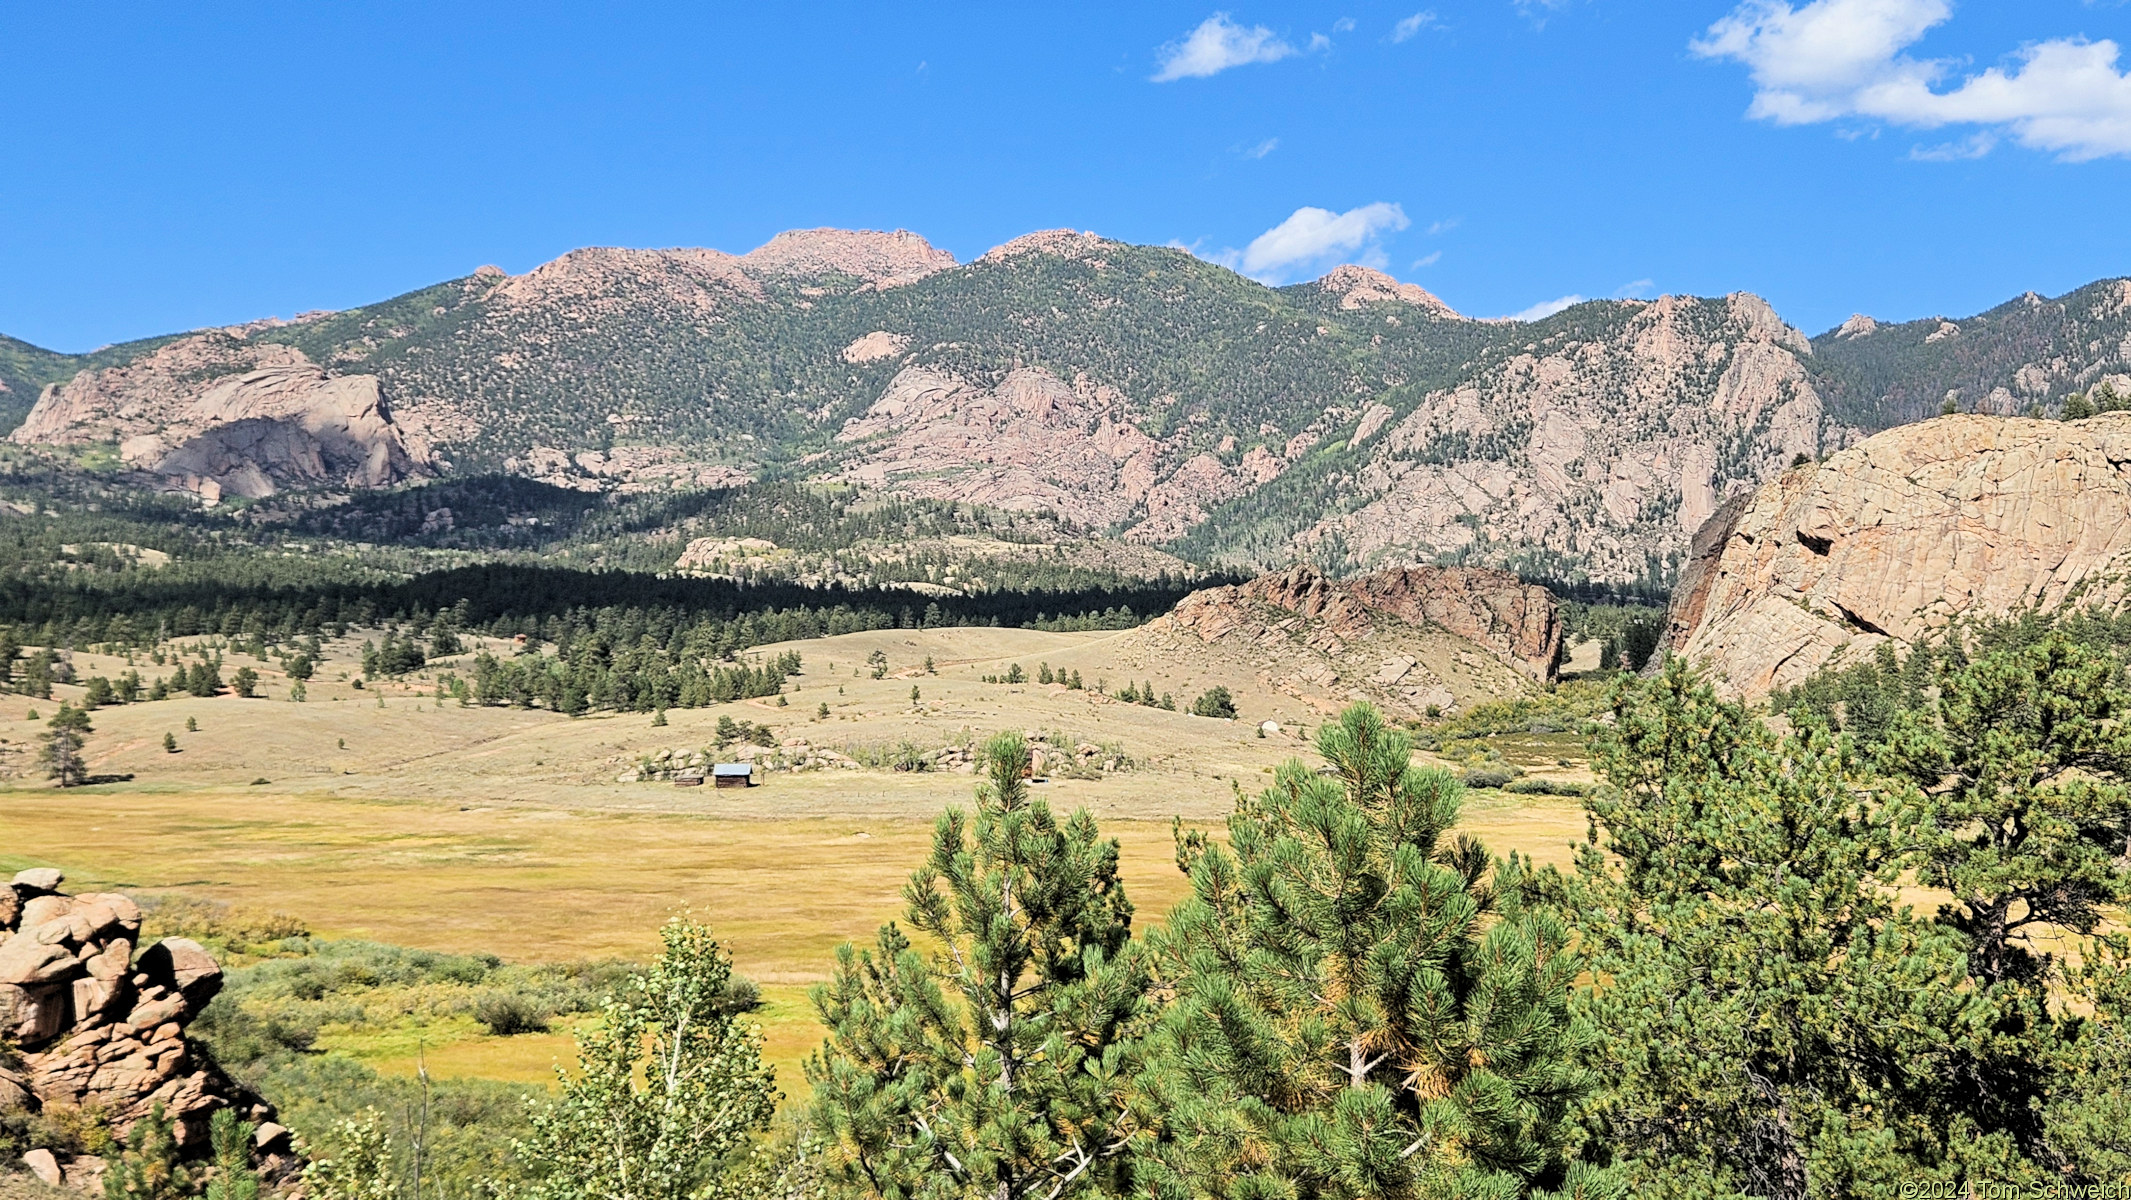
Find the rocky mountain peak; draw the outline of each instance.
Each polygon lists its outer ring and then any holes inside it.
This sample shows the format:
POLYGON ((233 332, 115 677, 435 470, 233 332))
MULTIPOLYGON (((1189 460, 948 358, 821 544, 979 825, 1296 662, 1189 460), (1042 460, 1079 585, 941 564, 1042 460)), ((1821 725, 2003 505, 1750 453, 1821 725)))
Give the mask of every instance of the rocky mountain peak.
POLYGON ((496 286, 494 295, 502 301, 524 307, 554 306, 571 309, 590 304, 609 308, 614 297, 651 294, 706 312, 737 297, 759 301, 764 295, 760 283, 740 266, 740 258, 715 249, 693 248, 651 250, 608 247, 590 247, 573 250, 522 275, 507 277, 496 286))
POLYGON ((1071 229, 1055 229, 1032 232, 1013 239, 986 252, 979 261, 991 263, 1002 262, 1019 255, 1031 253, 1048 253, 1067 258, 1081 258, 1088 257, 1117 244, 1088 231, 1075 231, 1071 229))
POLYGON ((839 274, 857 277, 879 286, 897 286, 957 265, 951 252, 936 248, 918 234, 903 229, 889 232, 819 228, 781 232, 737 260, 743 269, 756 276, 790 276, 801 277, 839 274))
POLYGON ((1316 281, 1316 286, 1325 292, 1339 297, 1341 308, 1351 310, 1375 303, 1394 301, 1417 307, 1436 317, 1457 319, 1461 315, 1440 299, 1417 285, 1402 282, 1380 271, 1354 264, 1345 264, 1335 268, 1316 281))
POLYGON ((1836 330, 1834 336, 1841 339, 1850 339, 1868 336, 1880 329, 1880 323, 1873 318, 1863 313, 1856 313, 1843 322, 1836 330))

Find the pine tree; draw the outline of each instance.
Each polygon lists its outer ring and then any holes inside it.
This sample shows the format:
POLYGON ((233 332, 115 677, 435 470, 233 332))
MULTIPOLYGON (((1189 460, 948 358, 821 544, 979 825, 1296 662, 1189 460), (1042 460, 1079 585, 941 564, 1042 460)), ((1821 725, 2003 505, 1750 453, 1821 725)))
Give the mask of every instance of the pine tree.
POLYGON ((2051 1157, 2038 1109, 2052 1084, 2042 1065, 2077 1027, 2059 1027, 2065 964, 2045 947, 2067 934, 2092 935, 2101 929, 2107 912, 2131 899, 2131 873, 2123 854, 2131 839, 2131 705, 2120 661, 2077 645, 2059 629, 2030 644, 2002 646, 1942 670, 1935 704, 1900 715, 1887 736, 1881 763, 1921 791, 1921 881, 1951 894, 1937 921, 1960 935, 1982 996, 1993 1005, 1990 1025, 2001 1052, 1979 1058, 1967 1072, 1968 1108, 1983 1127, 2009 1129, 2031 1156, 2051 1157))
POLYGON ((261 1181, 253 1167, 251 1159, 251 1142, 257 1128, 253 1123, 240 1121, 233 1109, 223 1108, 216 1110, 210 1121, 210 1137, 212 1161, 212 1174, 204 1194, 204 1200, 259 1200, 261 1181))
POLYGON ((1592 763, 1607 785, 1586 804, 1593 828, 1563 901, 1590 961, 1590 985, 1577 990, 1578 1007, 1602 1035, 1591 1060, 1609 1084, 1585 1117, 1594 1142, 1623 1162, 1639 1197, 1745 1195, 1788 1198, 1882 1194, 1910 1181, 2023 1180, 2024 1162, 2012 1140, 1970 1111, 1978 1065, 1989 1061, 1991 1004, 1969 987, 1960 940, 1901 905, 1893 888, 1911 863, 1907 792, 1883 787, 1847 743, 1800 709, 1780 736, 1739 704, 1725 701, 1676 658, 1653 680, 1619 676, 1592 763))
POLYGON ((129 1129, 124 1140, 106 1153, 103 1186, 106 1200, 175 1200, 190 1193, 191 1179, 181 1165, 174 1130, 160 1102, 129 1129))
POLYGON ((94 731, 87 710, 73 709, 64 700, 54 717, 50 719, 41 758, 49 776, 62 788, 81 785, 87 781, 87 768, 83 753, 88 735, 94 731))
POLYGON ((778 1099, 771 1070, 760 1062, 761 1032, 736 1020, 724 1005, 732 972, 729 958, 703 924, 677 918, 662 929, 663 952, 649 972, 632 977, 626 994, 603 1003, 599 1027, 580 1035, 578 1072, 558 1071, 557 1097, 531 1117, 532 1132, 515 1150, 546 1172, 528 1193, 536 1200, 706 1200, 727 1195, 752 1134, 765 1129, 778 1099))
POLYGON ((1525 900, 1526 864, 1491 861, 1477 842, 1444 839, 1458 816, 1462 787, 1446 772, 1413 768, 1410 741, 1364 704, 1319 730, 1318 748, 1337 773, 1328 779, 1291 759, 1256 799, 1239 796, 1225 848, 1199 832, 1180 836, 1178 857, 1192 888, 1158 937, 1158 976, 1176 995, 1159 1025, 1142 1099, 1148 1113, 1141 1177, 1159 1197, 1301 1197, 1336 1200, 1531 1194, 1541 1186, 1604 1195, 1605 1175, 1572 1160, 1568 1117, 1594 1081, 1574 1061, 1591 1036, 1569 1014, 1569 991, 1580 968, 1562 921, 1525 900))
POLYGON ((1020 735, 1000 734, 983 745, 986 776, 975 815, 949 809, 936 825, 931 856, 905 889, 908 924, 940 947, 923 955, 894 922, 883 927, 870 953, 842 946, 831 983, 816 986, 811 997, 830 1038, 805 1064, 813 1092, 810 1122, 826 1148, 822 1167, 831 1181, 858 1194, 895 1200, 918 1197, 1050 1200, 1123 1190, 1127 1163, 1124 1088, 1136 1065, 1135 1024, 1143 1011, 1146 978, 1130 940, 1132 909, 1118 876, 1118 848, 1083 810, 1060 825, 1025 783, 1031 755, 1020 735))
POLYGON ((1943 915, 1971 941, 1978 975, 1989 982, 2044 979, 2050 962, 2033 948, 2032 937, 2056 927, 2089 935, 2098 925, 2104 907, 2131 899, 2131 877, 2121 856, 2131 837, 2131 696, 2125 689, 2120 663, 2076 645, 2060 631, 2033 645, 1992 651, 1942 674, 1936 706, 1907 715, 1888 739, 1887 764, 1927 793, 1931 836, 1923 878, 1956 898, 1943 915))

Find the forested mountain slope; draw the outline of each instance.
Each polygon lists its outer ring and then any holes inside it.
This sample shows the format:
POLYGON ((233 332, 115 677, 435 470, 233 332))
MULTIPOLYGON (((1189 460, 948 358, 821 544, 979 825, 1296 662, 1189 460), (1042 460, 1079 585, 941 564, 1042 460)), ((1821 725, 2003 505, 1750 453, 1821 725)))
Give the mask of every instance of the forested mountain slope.
POLYGON ((1812 340, 1821 386, 1836 416, 1874 429, 1939 415, 1949 404, 1958 411, 2014 415, 2038 406, 2053 413, 2068 395, 2110 380, 2117 391, 2131 396, 2131 278, 2101 280, 2051 300, 2029 293, 1974 317, 1956 320, 1935 317, 1903 323, 1882 323, 1861 314, 1812 340))
MULTIPOLYGON (((1506 566, 1553 578, 1622 581, 1668 575, 1694 529, 1722 499, 1909 412, 1908 358, 1865 353, 1877 334, 1824 339, 1825 356, 1755 296, 1585 303, 1537 323, 1466 320, 1421 289, 1351 265, 1310 283, 1272 289, 1182 252, 1059 230, 1025 236, 962 265, 913 234, 817 230, 784 234, 745 256, 706 250, 581 249, 518 277, 490 268, 365 308, 160 339, 72 360, 15 343, 0 347, 0 408, 42 386, 42 398, 12 440, 96 466, 118 481, 221 499, 382 487, 431 478, 503 472, 591 492, 731 486, 753 480, 836 480, 894 493, 1048 515, 1066 526, 1241 567, 1308 559, 1337 572, 1447 560, 1506 566)), ((2125 355, 2096 333, 2059 373, 2076 381, 2125 355)))

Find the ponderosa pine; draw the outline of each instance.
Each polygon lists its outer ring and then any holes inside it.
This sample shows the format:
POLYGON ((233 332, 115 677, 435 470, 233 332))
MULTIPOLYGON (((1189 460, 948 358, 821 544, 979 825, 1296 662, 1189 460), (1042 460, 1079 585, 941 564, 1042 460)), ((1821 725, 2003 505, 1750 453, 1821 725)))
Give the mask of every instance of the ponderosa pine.
POLYGON ((1446 772, 1414 768, 1410 739, 1359 704, 1317 734, 1329 776, 1290 760, 1260 797, 1238 799, 1225 846, 1198 833, 1179 837, 1179 859, 1192 888, 1156 938, 1158 986, 1172 1001, 1156 1030, 1141 1094, 1139 1184, 1156 1198, 1285 1197, 1297 1200, 1401 1200, 1419 1197, 1611 1194, 1604 1175, 1574 1161, 1569 1116, 1595 1082, 1577 1061, 1591 1034, 1569 1012, 1568 994, 1581 967, 1563 921, 1525 898, 1526 864, 1493 860, 1470 839, 1445 840, 1458 815, 1463 787, 1446 772))
POLYGON ((1027 787, 1030 750, 1019 735, 1002 734, 984 744, 977 811, 948 810, 936 825, 930 858, 905 887, 906 921, 935 948, 922 953, 894 922, 881 928, 873 951, 840 947, 833 978, 811 994, 829 1039, 806 1063, 812 1129, 823 1145, 822 1171, 838 1188, 886 1200, 1046 1200, 1123 1191, 1129 1159, 1123 1092, 1136 1067, 1135 1024, 1145 1003, 1145 977, 1130 941, 1132 909, 1118 875, 1118 848, 1083 810, 1061 825, 1027 787))
POLYGON ((1992 1004, 1970 986, 1961 939, 1901 905, 1896 887, 1910 863, 1906 792, 1883 783, 1843 740, 1801 710, 1781 735, 1740 705, 1721 699, 1677 658, 1654 680, 1623 679, 1594 743, 1594 766, 1606 784, 1586 805, 1594 826, 1564 900, 1593 968, 1577 1006, 1601 1034, 1592 1061, 1608 1082, 1585 1116, 1594 1149, 1617 1156, 1640 1197, 1758 1196, 1781 1200, 1891 1193, 1907 1182, 2026 1181, 2035 1176, 2015 1137, 1973 1111, 1972 1071, 1992 1055, 1992 1004))

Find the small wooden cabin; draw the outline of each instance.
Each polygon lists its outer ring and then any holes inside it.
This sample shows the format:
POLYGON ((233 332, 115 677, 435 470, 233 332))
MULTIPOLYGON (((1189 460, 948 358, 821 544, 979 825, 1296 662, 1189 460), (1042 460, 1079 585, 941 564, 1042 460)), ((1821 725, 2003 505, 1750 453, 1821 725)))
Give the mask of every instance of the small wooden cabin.
POLYGON ((714 787, 721 788, 754 787, 755 783, 753 765, 745 763, 718 763, 713 766, 714 787))

